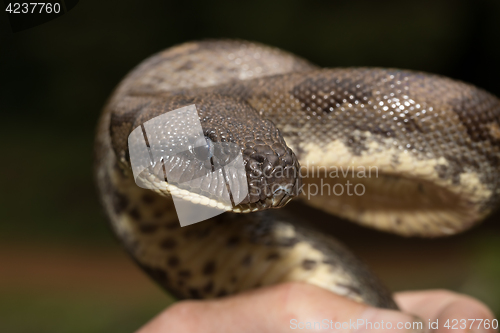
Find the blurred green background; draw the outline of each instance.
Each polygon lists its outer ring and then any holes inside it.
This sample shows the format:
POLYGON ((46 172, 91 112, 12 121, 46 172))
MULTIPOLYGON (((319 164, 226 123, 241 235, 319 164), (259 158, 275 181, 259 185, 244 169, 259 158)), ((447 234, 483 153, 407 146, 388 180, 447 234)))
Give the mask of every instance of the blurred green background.
MULTIPOLYGON (((336 1, 255 0, 250 2, 222 0, 181 2, 161 1, 105 1, 83 0, 70 12, 46 24, 3 38, 0 47, 0 110, 1 114, 0 147, 2 152, 0 176, 0 332, 16 333, 25 332, 132 332, 168 305, 172 300, 150 281, 125 255, 109 230, 97 200, 92 179, 92 152, 94 129, 100 110, 114 87, 128 71, 146 57, 169 46, 189 40, 224 37, 254 40, 287 49, 322 66, 371 66, 394 67, 434 72, 473 83, 500 97, 500 0, 336 1)), ((360 228, 341 221, 326 226, 371 266, 393 290, 432 288, 448 288, 478 297, 500 315, 500 215, 496 214, 474 230, 451 238, 434 240, 404 239, 360 228)), ((296 204, 290 208, 303 212, 308 210, 296 204)))

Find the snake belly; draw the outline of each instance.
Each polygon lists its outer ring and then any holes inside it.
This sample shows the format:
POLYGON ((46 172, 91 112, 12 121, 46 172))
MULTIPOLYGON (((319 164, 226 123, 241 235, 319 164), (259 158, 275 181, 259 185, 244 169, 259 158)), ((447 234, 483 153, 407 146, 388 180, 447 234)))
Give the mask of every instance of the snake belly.
MULTIPOLYGON (((464 231, 477 223, 496 207, 499 197, 500 101, 492 95, 471 85, 435 75, 394 69, 360 68, 323 69, 293 55, 271 47, 244 41, 216 40, 186 43, 163 51, 145 60, 121 82, 106 105, 97 129, 95 174, 102 203, 115 233, 136 262, 163 287, 178 298, 213 298, 286 281, 301 281, 316 285, 359 302, 386 308, 397 308, 390 293, 369 269, 333 238, 310 229, 307 222, 297 218, 281 208, 294 196, 312 206, 361 224, 406 236, 438 237, 464 231), (199 223, 181 228, 169 192, 162 188, 150 190, 137 187, 132 176, 127 140, 131 131, 146 121, 164 113, 191 104, 196 104, 205 136, 215 142, 233 142, 241 148, 249 181, 250 192, 243 202, 229 212, 199 223), (363 195, 311 195, 311 188, 332 189, 347 182, 362 185, 363 195), (263 171, 273 172, 279 167, 300 172, 294 177, 257 177, 263 171), (275 184, 291 185, 294 191, 271 191, 275 184)), ((179 165, 178 173, 189 176, 192 171, 179 165)))

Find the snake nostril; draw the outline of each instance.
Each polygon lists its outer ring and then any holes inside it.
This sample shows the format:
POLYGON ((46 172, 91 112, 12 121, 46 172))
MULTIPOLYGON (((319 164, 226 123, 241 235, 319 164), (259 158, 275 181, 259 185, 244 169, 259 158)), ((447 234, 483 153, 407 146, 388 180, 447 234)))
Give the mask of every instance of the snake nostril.
POLYGON ((250 156, 250 158, 251 158, 256 161, 260 163, 263 163, 266 159, 265 155, 261 153, 255 153, 250 156))

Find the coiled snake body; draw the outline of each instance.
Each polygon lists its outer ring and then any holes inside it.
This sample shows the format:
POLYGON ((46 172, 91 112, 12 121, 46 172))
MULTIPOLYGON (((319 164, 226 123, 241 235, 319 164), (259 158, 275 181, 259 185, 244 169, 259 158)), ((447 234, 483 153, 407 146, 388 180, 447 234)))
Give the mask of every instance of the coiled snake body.
MULTIPOLYGON (((470 227, 493 210, 499 199, 500 118, 500 100, 488 93, 470 85, 434 75, 393 69, 352 68, 346 69, 322 69, 286 52, 258 44, 241 41, 204 41, 188 43, 168 49, 144 61, 125 78, 113 94, 100 119, 96 142, 96 177, 102 202, 115 232, 136 261, 160 284, 179 298, 211 298, 284 281, 306 281, 358 301, 381 307, 396 308, 389 293, 366 267, 332 238, 309 229, 306 221, 300 221, 282 209, 263 211, 267 208, 280 208, 296 195, 312 206, 365 225, 407 236, 414 235, 432 237, 457 233, 470 227), (146 121, 164 113, 191 104, 197 107, 204 135, 213 142, 232 142, 240 147, 248 176, 249 194, 233 211, 181 229, 169 192, 159 189, 155 191, 137 187, 132 176, 127 140, 131 131, 146 121), (338 184, 344 186, 347 181, 362 186, 363 194, 303 195, 308 189, 333 189, 338 184), (286 177, 273 177, 278 168, 302 172, 286 177), (304 167, 311 172, 306 175, 301 171, 304 167), (265 171, 271 177, 258 177, 265 171)), ((178 165, 180 174, 186 175, 193 171, 178 165)))

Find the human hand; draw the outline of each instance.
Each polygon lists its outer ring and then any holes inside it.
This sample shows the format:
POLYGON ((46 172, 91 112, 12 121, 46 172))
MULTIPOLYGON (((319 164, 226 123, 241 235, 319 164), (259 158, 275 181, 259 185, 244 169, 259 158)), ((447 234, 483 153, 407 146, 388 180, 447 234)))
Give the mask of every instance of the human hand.
POLYGON ((471 297, 444 290, 435 290, 397 293, 394 298, 402 311, 379 309, 352 301, 315 286, 303 283, 291 282, 254 290, 228 297, 213 300, 199 301, 186 301, 178 302, 161 313, 136 333, 160 333, 165 332, 188 333, 271 332, 275 333, 299 331, 314 331, 373 332, 381 333, 388 332, 446 332, 461 333, 470 331, 480 333, 499 332, 490 326, 494 317, 491 311, 481 302, 471 297), (483 321, 480 325, 478 319, 489 320, 490 328, 486 328, 483 321), (445 326, 447 319, 450 328, 455 324, 454 319, 459 320, 454 329, 450 330, 445 326), (315 329, 307 329, 307 323, 312 326, 316 322, 315 329), (438 321, 437 325, 432 325, 429 329, 429 324, 438 321), (404 325, 413 327, 407 330, 404 325), (467 319, 475 319, 474 323, 467 319), (345 325, 351 320, 349 327, 345 325), (367 326, 369 321, 373 327, 367 326), (357 328, 353 323, 360 324, 357 328), (465 325, 460 321, 465 319, 465 325), (344 324, 344 329, 338 326, 344 324))

